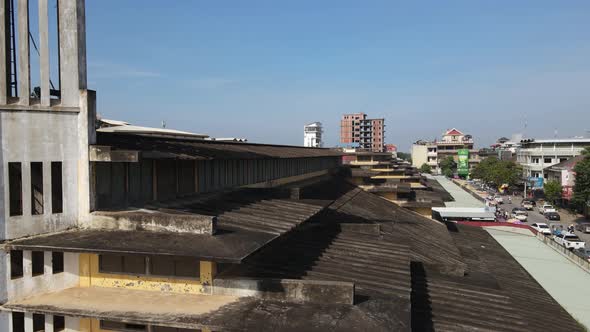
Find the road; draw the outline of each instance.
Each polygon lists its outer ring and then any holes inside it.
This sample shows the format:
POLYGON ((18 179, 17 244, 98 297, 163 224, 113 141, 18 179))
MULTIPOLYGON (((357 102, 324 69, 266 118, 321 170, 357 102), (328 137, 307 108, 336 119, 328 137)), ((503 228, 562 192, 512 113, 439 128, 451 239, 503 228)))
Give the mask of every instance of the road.
MULTIPOLYGON (((556 223, 556 221, 552 221, 548 220, 542 215, 538 212, 538 208, 536 206, 532 211, 528 211, 528 219, 526 224, 531 225, 534 223, 548 223, 546 224, 556 223)), ((564 226, 564 229, 566 229, 568 225, 577 223, 576 217, 565 211, 558 211, 562 219, 559 223, 564 226)), ((512 197, 512 204, 505 203, 498 206, 510 213, 514 207, 521 207, 522 197, 512 197)), ((586 242, 586 246, 590 248, 590 234, 587 234, 576 231, 576 235, 578 235, 582 240, 586 242)), ((503 196, 505 202, 507 202, 507 196, 503 196)))

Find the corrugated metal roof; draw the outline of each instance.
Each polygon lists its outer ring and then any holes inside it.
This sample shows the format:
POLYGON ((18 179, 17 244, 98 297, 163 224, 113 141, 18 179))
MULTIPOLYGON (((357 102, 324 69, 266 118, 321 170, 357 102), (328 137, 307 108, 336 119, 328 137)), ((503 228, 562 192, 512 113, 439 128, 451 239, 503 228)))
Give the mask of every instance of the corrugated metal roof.
POLYGON ((156 156, 185 159, 253 159, 286 158, 329 157, 340 157, 342 153, 333 149, 262 144, 221 142, 201 140, 179 139, 168 137, 150 137, 139 135, 131 135, 116 133, 97 132, 97 144, 110 146, 114 149, 129 150, 137 150, 146 153, 151 153, 156 156))

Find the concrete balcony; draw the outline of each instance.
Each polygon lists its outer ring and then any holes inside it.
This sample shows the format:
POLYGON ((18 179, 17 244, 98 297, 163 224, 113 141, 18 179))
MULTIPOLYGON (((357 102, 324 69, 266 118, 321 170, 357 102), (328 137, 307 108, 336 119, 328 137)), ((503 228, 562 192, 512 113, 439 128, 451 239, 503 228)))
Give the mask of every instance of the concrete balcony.
POLYGON ((453 141, 449 142, 437 141, 437 145, 447 146, 451 145, 465 145, 474 144, 474 141, 472 140, 464 140, 462 141, 453 141))
POLYGON ((562 147, 558 148, 548 147, 543 147, 545 148, 540 148, 522 149, 518 151, 518 155, 537 156, 541 156, 545 155, 549 156, 553 155, 562 156, 568 156, 578 155, 582 153, 583 147, 562 147))

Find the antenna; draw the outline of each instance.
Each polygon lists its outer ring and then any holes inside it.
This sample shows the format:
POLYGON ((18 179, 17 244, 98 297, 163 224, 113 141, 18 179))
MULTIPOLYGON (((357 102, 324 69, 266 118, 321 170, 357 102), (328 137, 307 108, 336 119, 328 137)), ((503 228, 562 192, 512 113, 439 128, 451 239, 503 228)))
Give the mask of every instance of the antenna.
POLYGON ((525 112, 524 119, 524 125, 523 134, 523 138, 526 138, 526 133, 528 125, 528 122, 526 113, 525 112))
POLYGON ((166 122, 163 120, 161 123, 162 128, 166 128, 166 122))

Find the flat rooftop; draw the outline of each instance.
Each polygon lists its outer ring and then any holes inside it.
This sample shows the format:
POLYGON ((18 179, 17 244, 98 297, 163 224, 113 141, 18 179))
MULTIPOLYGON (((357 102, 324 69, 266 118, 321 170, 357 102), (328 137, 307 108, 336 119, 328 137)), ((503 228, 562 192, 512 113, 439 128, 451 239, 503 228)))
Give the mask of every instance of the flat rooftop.
POLYGON ((16 240, 7 244, 11 249, 26 250, 77 252, 121 254, 166 255, 192 257, 218 262, 238 263, 252 253, 279 236, 269 233, 241 230, 228 230, 220 229, 215 236, 195 234, 142 231, 92 230, 74 230, 16 240))
POLYGON ((182 294, 97 287, 80 288, 76 287, 7 303, 3 306, 8 309, 50 314, 83 317, 128 322, 126 323, 161 325, 193 329, 207 329, 215 331, 261 331, 265 330, 284 331, 325 331, 329 330, 348 331, 397 331, 409 329, 409 322, 398 314, 410 309, 408 301, 392 299, 384 300, 370 300, 357 305, 333 304, 298 303, 247 297, 239 298, 231 296, 182 294))

